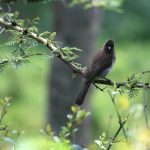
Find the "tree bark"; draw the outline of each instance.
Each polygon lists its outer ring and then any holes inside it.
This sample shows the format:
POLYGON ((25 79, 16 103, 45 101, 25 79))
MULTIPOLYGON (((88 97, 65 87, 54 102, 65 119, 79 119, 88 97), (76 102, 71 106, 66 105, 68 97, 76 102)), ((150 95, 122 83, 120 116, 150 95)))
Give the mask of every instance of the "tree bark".
MULTIPOLYGON (((60 2, 56 2, 54 7, 55 15, 55 20, 54 29, 57 33, 57 37, 58 41, 62 42, 67 46, 79 48, 85 50, 80 53, 80 57, 79 62, 85 65, 88 61, 91 54, 96 48, 96 42, 98 37, 100 18, 100 12, 96 9, 84 10, 81 6, 77 6, 70 8, 64 4, 60 2)), ((50 72, 49 81, 49 90, 48 113, 48 120, 52 126, 52 127, 57 134, 61 127, 65 125, 67 121, 66 115, 70 112, 70 107, 75 104, 75 101, 79 92, 81 88, 82 78, 77 76, 75 79, 72 79, 72 73, 61 61, 56 58, 53 62, 52 68, 50 72)), ((77 143, 79 140, 81 144, 87 144, 89 140, 90 131, 89 127, 90 123, 90 119, 87 119, 79 130, 80 130, 80 135, 77 135, 77 143)), ((86 108, 88 106, 86 102, 86 108)))

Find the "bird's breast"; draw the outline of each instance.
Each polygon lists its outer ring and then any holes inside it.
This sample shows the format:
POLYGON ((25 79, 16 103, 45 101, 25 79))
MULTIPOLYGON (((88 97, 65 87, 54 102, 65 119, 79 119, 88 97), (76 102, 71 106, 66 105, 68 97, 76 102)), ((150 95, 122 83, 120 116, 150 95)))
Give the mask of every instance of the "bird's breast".
POLYGON ((103 78, 111 71, 112 67, 112 65, 109 67, 108 67, 104 70, 98 75, 99 77, 103 78))
POLYGON ((117 58, 113 57, 111 65, 101 72, 98 76, 102 78, 104 78, 111 70, 115 62, 115 59, 117 58))

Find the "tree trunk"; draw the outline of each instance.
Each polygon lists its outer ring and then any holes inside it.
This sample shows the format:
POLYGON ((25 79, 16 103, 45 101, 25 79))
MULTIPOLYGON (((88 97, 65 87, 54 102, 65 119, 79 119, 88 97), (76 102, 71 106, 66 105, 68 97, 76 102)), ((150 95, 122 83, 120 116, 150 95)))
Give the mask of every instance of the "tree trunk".
MULTIPOLYGON (((64 4, 60 2, 55 2, 55 20, 54 29, 57 33, 57 40, 65 44, 65 46, 76 47, 84 50, 84 52, 81 52, 79 62, 84 65, 87 63, 89 57, 96 47, 96 43, 98 35, 99 29, 99 24, 100 12, 96 9, 85 10, 80 6, 76 6, 72 8, 69 8, 64 4)), ((77 97, 81 88, 81 84, 82 78, 77 76, 75 79, 72 79, 72 72, 59 60, 56 58, 54 59, 49 79, 50 77, 49 84, 49 89, 48 120, 52 126, 52 127, 57 134, 61 127, 65 125, 67 120, 66 116, 70 111, 70 107, 74 104, 77 97)), ((77 141, 80 141, 81 144, 87 144, 90 136, 90 130, 89 128, 90 122, 88 118, 80 129, 80 135, 77 135, 77 141)))

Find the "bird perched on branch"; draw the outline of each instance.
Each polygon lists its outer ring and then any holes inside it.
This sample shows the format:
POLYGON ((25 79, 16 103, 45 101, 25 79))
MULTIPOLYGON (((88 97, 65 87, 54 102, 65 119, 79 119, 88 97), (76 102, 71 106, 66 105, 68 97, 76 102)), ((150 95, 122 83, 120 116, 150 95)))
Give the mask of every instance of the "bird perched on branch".
POLYGON ((108 73, 109 73, 112 68, 112 67, 115 62, 116 56, 115 57, 114 41, 110 39, 106 41, 102 49, 92 58, 91 62, 87 68, 85 72, 85 80, 82 88, 77 98, 76 103, 78 105, 82 105, 84 101, 84 99, 86 95, 91 84, 96 77, 105 78, 108 73))

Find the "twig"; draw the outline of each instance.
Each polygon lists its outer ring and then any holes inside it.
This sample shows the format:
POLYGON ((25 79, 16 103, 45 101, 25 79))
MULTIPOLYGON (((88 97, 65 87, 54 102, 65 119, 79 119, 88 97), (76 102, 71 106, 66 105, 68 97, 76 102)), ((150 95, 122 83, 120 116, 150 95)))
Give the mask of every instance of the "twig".
POLYGON ((101 90, 99 91, 104 91, 105 88, 103 88, 103 89, 96 85, 96 83, 93 83, 93 84, 96 88, 97 89, 101 90))
POLYGON ((1 124, 3 119, 6 113, 6 110, 10 102, 11 98, 10 97, 8 101, 6 101, 6 102, 2 109, 1 113, 0 114, 0 126, 1 124))
MULTIPOLYGON (((116 82, 116 83, 110 80, 111 81, 103 80, 97 80, 97 79, 92 82, 106 85, 114 86, 115 84, 117 87, 118 88, 122 86, 126 86, 127 82, 116 82)), ((145 85, 146 88, 150 88, 150 84, 148 83, 138 83, 134 85, 136 88, 143 88, 145 85)))
POLYGON ((1 35, 5 29, 4 27, 0 32, 1 35))
MULTIPOLYGON (((108 92, 114 105, 118 118, 120 126, 122 126, 123 122, 122 123, 122 119, 117 107, 115 102, 115 98, 111 95, 110 91, 108 89, 108 92)), ((125 138, 127 139, 127 135, 126 134, 125 129, 126 128, 122 127, 125 138)))
MULTIPOLYGON (((146 127, 148 130, 149 126, 148 115, 148 111, 147 106, 148 108, 147 99, 146 91, 147 89, 145 85, 143 88, 143 100, 144 110, 144 114, 146 127)), ((142 77, 142 81, 144 84, 144 73, 149 73, 147 72, 143 72, 142 77)))
MULTIPOLYGON (((27 31, 27 34, 26 35, 31 38, 34 39, 40 43, 41 43, 47 47, 52 51, 54 52, 57 51, 58 48, 53 45, 52 43, 48 42, 48 40, 42 37, 35 33, 27 31)), ((27 29, 21 27, 17 25, 13 25, 11 22, 5 21, 1 16, 0 18, 0 24, 7 28, 9 28, 15 30, 19 32, 24 33, 27 29)), ((72 63, 66 60, 65 61, 65 56, 63 54, 59 54, 58 56, 70 69, 74 72, 79 74, 84 77, 84 73, 80 70, 82 69, 78 69, 75 65, 75 64, 72 63)))
MULTIPOLYGON (((7 59, 7 58, 1 61, 0 59, 0 65, 9 64, 7 63, 11 63, 15 60, 13 59, 7 59)), ((38 53, 33 53, 31 54, 30 54, 22 56, 23 59, 31 57, 37 55, 35 56, 39 55, 40 56, 44 54, 38 53)))
POLYGON ((107 150, 111 150, 110 149, 112 145, 115 141, 122 128, 123 128, 127 120, 126 118, 122 123, 122 126, 120 123, 120 125, 114 136, 112 140, 109 144, 107 150))
POLYGON ((149 69, 148 71, 143 71, 142 74, 150 73, 149 69))

